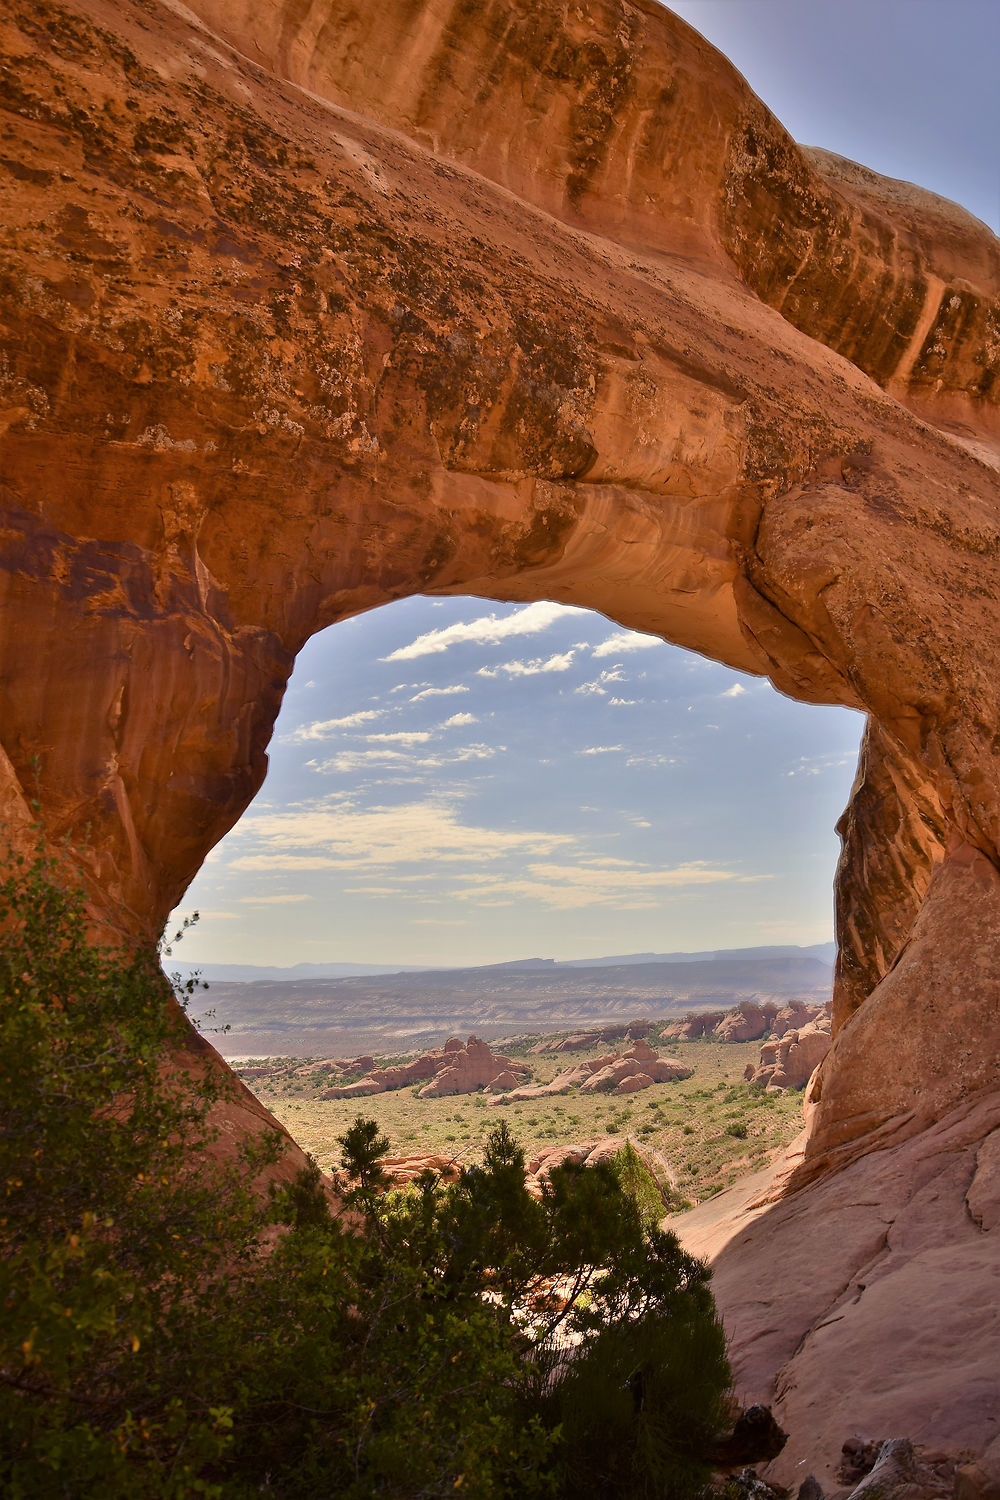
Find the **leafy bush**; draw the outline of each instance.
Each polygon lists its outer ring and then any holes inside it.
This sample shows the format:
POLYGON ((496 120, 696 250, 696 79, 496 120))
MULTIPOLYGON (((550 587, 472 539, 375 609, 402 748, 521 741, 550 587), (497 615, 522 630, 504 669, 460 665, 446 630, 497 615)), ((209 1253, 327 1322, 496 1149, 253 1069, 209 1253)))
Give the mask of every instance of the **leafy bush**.
POLYGON ((236 1168, 211 1165, 209 1110, 222 1086, 186 1064, 186 1025, 153 958, 88 946, 83 898, 47 859, 9 862, 0 887, 0 1300, 0 1491, 16 1500, 156 1497, 425 1497, 694 1496, 705 1480, 711 1438, 722 1423, 729 1374, 705 1268, 649 1221, 615 1167, 557 1170, 542 1202, 525 1190, 523 1152, 503 1123, 490 1132, 483 1163, 449 1187, 427 1173, 410 1192, 386 1192, 380 1161, 388 1147, 375 1122, 359 1119, 342 1140, 351 1188, 337 1218, 316 1166, 266 1201, 247 1187, 265 1155, 247 1148, 236 1168))

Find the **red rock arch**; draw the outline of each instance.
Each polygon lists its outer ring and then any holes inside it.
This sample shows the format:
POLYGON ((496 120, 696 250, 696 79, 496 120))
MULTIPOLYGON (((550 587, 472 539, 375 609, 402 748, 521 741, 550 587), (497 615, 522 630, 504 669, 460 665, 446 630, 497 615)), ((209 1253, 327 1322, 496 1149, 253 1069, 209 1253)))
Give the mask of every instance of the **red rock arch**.
POLYGON ((23 831, 36 795, 50 836, 90 830, 85 870, 107 925, 148 940, 262 781, 268 740, 296 650, 319 627, 414 592, 571 601, 758 674, 797 698, 863 708, 870 720, 838 870, 838 1036, 824 1069, 809 1153, 814 1169, 910 1134, 996 1088, 1000 927, 997 656, 1000 255, 990 232, 952 204, 795 145, 724 59, 652 1, 390 0, 377 8, 287 1, 9 0, 0 22, 4 75, 0 298, 1 813, 23 831))

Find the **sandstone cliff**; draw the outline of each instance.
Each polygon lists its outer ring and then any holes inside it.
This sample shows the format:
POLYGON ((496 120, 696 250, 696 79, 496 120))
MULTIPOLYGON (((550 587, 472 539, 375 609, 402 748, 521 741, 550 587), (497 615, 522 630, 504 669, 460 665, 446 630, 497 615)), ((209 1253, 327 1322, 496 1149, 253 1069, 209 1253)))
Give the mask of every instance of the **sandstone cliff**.
POLYGON ((802 700, 853 705, 870 717, 837 878, 839 959, 834 1041, 816 1084, 805 1176, 922 1138, 996 1090, 1000 1013, 1000 760, 997 652, 1000 254, 993 234, 953 205, 795 144, 724 58, 653 1, 389 0, 379 8, 273 0, 8 0, 0 17, 0 592, 0 818, 23 839, 35 797, 49 837, 89 837, 83 869, 105 926, 147 941, 264 779, 268 741, 296 651, 320 627, 416 591, 575 602, 752 672, 802 700))

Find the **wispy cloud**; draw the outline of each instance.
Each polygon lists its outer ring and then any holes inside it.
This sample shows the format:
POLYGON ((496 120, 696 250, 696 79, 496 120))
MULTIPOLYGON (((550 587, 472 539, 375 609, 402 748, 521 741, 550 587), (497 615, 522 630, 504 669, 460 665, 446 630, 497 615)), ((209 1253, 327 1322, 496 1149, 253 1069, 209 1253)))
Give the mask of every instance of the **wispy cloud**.
POLYGON ((575 690, 576 694, 587 695, 606 695, 610 684, 623 682, 627 680, 620 666, 603 670, 596 679, 578 686, 575 690))
POLYGON ((540 658, 527 661, 513 660, 491 668, 485 667, 478 669, 477 676, 488 678, 496 678, 501 672, 513 677, 527 677, 541 674, 567 671, 571 666, 576 652, 572 648, 564 653, 558 653, 544 659, 540 658))
POLYGON ((433 736, 430 731, 397 731, 393 732, 376 733, 365 736, 367 743, 410 745, 427 743, 433 736))
POLYGON ((315 722, 301 726, 288 735, 281 737, 281 743, 304 743, 324 739, 342 730, 350 730, 383 717, 386 711, 380 709, 359 711, 343 717, 315 722))
POLYGON ((506 616, 489 615, 426 632, 407 645, 399 648, 380 660, 387 662, 410 660, 429 655, 441 653, 458 644, 494 644, 514 636, 535 634, 546 629, 569 614, 584 613, 578 609, 540 600, 506 616))
POLYGON ((624 653, 648 649, 666 644, 660 637, 627 630, 612 634, 593 649, 593 656, 599 658, 618 655, 624 653))
POLYGON ((721 693, 719 696, 732 699, 747 695, 748 689, 739 683, 734 683, 731 687, 721 693))
MULTIPOLYGON (((426 687, 408 700, 413 703, 419 702, 432 697, 447 696, 467 693, 471 690, 465 685, 456 684, 442 687, 426 687)), ((392 689, 393 693, 398 689, 392 689)))
POLYGON ((505 855, 538 856, 574 845, 573 836, 529 829, 490 828, 462 823, 454 803, 433 799, 388 807, 359 808, 327 807, 324 803, 250 819, 247 831, 257 850, 233 861, 231 867, 239 870, 348 869, 382 868, 393 865, 493 861, 505 855))
POLYGON ((593 746, 578 750, 575 754, 586 756, 591 756, 622 752, 625 747, 619 744, 608 746, 593 746))
POLYGON ((241 904, 256 906, 271 905, 296 904, 308 901, 312 899, 310 895, 303 893, 289 893, 259 897, 241 897, 241 904))
POLYGON ((477 715, 467 712, 455 713, 441 724, 442 729, 468 726, 479 722, 477 715))
POLYGON ((490 759, 506 750, 506 746, 481 743, 473 743, 445 751, 436 751, 426 755, 412 755, 405 750, 388 747, 379 747, 362 750, 344 750, 323 761, 310 763, 310 769, 320 774, 350 774, 379 767, 385 767, 406 772, 436 770, 447 766, 490 759))
POLYGON ((829 771, 855 765, 857 760, 856 752, 830 752, 830 753, 813 757, 802 757, 786 773, 787 777, 821 775, 829 771))
POLYGON ((465 884, 456 891, 457 896, 484 905, 505 904, 512 899, 529 900, 551 908, 565 910, 593 906, 609 906, 618 909, 640 909, 655 905, 665 892, 723 883, 745 883, 769 878, 711 866, 703 862, 691 862, 665 869, 606 859, 582 861, 578 864, 532 863, 528 865, 527 877, 480 872, 459 877, 465 884))

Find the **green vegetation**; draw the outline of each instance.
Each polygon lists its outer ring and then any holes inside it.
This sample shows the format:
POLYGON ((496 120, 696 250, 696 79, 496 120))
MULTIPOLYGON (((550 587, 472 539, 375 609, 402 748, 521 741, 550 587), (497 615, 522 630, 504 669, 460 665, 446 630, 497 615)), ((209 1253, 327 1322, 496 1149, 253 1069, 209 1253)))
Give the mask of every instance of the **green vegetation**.
MULTIPOLYGON (((611 1134, 626 1135, 663 1156, 675 1181, 674 1204, 679 1208, 714 1195, 767 1163, 802 1130, 802 1095, 794 1090, 779 1096, 752 1090, 742 1079, 747 1063, 759 1060, 760 1043, 659 1042, 654 1029, 650 1042, 695 1070, 691 1078, 658 1085, 624 1099, 574 1093, 493 1108, 484 1094, 417 1100, 417 1086, 376 1096, 366 1103, 377 1112, 394 1154, 444 1153, 470 1164, 480 1160, 487 1131, 501 1113, 530 1155, 543 1148, 611 1134), (745 1126, 745 1132, 730 1129, 731 1124, 745 1126)), ((320 1059, 258 1059, 245 1082, 324 1168, 338 1165, 338 1140, 357 1111, 358 1100, 327 1101, 319 1097, 328 1084, 320 1059)), ((610 1049, 604 1046, 576 1054, 533 1052, 537 1037, 493 1043, 497 1050, 530 1062, 535 1081, 545 1082, 569 1064, 610 1049)))
POLYGON ((0 1304, 0 1490, 14 1500, 157 1497, 434 1497, 463 1492, 486 1500, 530 1496, 690 1500, 704 1489, 712 1440, 726 1419, 729 1371, 705 1269, 644 1211, 649 1188, 628 1152, 604 1168, 558 1170, 540 1203, 524 1190, 524 1156, 504 1119, 486 1134, 480 1160, 450 1187, 429 1173, 406 1193, 384 1193, 379 1162, 389 1143, 375 1122, 358 1118, 342 1132, 341 1157, 351 1179, 347 1217, 335 1218, 316 1167, 264 1201, 244 1186, 265 1161, 248 1151, 235 1169, 211 1165, 209 1116, 217 1087, 183 1063, 184 1029, 153 959, 88 947, 83 899, 48 860, 9 861, 0 888, 0 1304))

